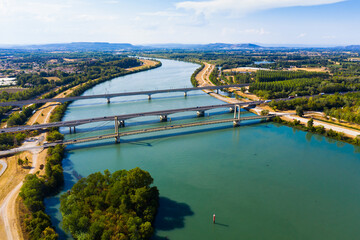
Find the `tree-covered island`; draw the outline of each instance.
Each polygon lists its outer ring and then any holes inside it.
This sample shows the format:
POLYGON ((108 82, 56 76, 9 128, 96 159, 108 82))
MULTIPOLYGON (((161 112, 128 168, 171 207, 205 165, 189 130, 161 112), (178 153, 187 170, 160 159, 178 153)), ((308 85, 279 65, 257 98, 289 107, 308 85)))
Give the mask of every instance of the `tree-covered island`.
POLYGON ((63 217, 63 224, 65 229, 69 231, 75 239, 97 239, 130 240, 149 239, 153 233, 153 224, 157 210, 159 197, 158 189, 154 186, 149 186, 153 183, 153 179, 148 172, 137 168, 128 171, 122 169, 111 174, 107 169, 103 174, 99 172, 90 175, 86 178, 83 178, 74 185, 71 190, 61 196, 61 205, 60 209, 63 217))

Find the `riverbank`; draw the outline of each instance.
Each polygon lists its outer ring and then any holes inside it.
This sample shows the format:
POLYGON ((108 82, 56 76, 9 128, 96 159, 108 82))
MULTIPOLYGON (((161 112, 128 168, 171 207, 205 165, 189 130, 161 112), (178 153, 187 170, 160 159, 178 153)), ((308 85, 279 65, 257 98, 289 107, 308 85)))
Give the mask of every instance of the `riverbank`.
MULTIPOLYGON (((4 180, 6 183, 9 178, 16 177, 17 181, 11 181, 18 184, 16 185, 10 185, 0 189, 5 189, 8 191, 3 191, 6 197, 2 203, 0 198, 2 221, 2 226, 5 226, 2 233, 0 228, 0 236, 6 236, 10 239, 22 239, 23 233, 20 231, 21 227, 20 218, 25 220, 24 216, 20 216, 16 213, 24 214, 24 211, 18 208, 22 205, 15 201, 21 201, 21 199, 17 197, 18 195, 24 179, 27 173, 32 173, 39 172, 39 175, 44 174, 45 168, 40 169, 41 164, 45 166, 46 160, 48 156, 47 151, 49 150, 37 149, 36 148, 29 151, 32 159, 33 158, 31 170, 24 174, 18 174, 11 172, 12 174, 8 176, 1 176, 0 180, 4 180), (12 222, 14 226, 10 227, 12 222)), ((52 114, 56 113, 56 109, 62 104, 56 102, 52 103, 50 102, 41 107, 27 122, 28 125, 32 125, 38 123, 50 123, 52 114)), ((95 79, 86 83, 82 83, 66 90, 56 95, 55 98, 59 98, 71 95, 75 93, 80 94, 87 89, 103 81, 99 79, 95 79)), ((143 63, 142 66, 127 69, 127 73, 123 74, 124 75, 130 74, 155 68, 161 66, 160 62, 150 60, 140 59, 143 63)), ((40 140, 35 142, 41 146, 47 137, 47 133, 43 133, 36 138, 40 140)), ((12 159, 11 163, 16 165, 16 160, 12 159)), ((17 150, 20 152, 24 145, 17 150)), ((13 152, 17 152, 15 148, 13 152)), ((103 80, 107 81, 108 79, 103 80)))
MULTIPOLYGON (((350 140, 347 138, 356 139, 360 136, 360 131, 342 126, 336 125, 315 119, 313 119, 314 123, 314 126, 323 126, 326 132, 333 131, 337 133, 335 139, 358 145, 358 140, 350 140), (341 136, 339 140, 339 138, 343 133, 345 136, 343 139, 341 136)), ((295 116, 295 111, 276 111, 270 107, 266 105, 258 106, 247 110, 261 116, 261 112, 265 110, 272 114, 279 115, 281 119, 288 123, 285 125, 291 126, 294 120, 299 121, 300 124, 306 126, 310 118, 295 116)), ((196 79, 200 86, 216 86, 210 81, 209 77, 211 73, 214 69, 215 65, 204 63, 205 66, 203 70, 197 74, 196 79)), ((253 94, 249 93, 245 93, 235 88, 230 88, 229 91, 237 95, 244 97, 243 101, 256 101, 260 99, 259 97, 253 94)), ((209 90, 202 90, 211 96, 228 103, 237 103, 242 101, 232 98, 228 98, 224 96, 209 90)), ((305 128, 303 128, 304 131, 309 131, 305 128)), ((332 137, 332 134, 325 136, 332 137)))
MULTIPOLYGON (((163 134, 146 134, 133 137, 124 137, 121 144, 113 144, 113 140, 92 144, 69 146, 67 156, 63 162, 65 183, 61 193, 45 200, 46 209, 63 240, 70 238, 63 229, 59 197, 70 189, 79 178, 107 169, 112 172, 122 169, 131 169, 138 166, 151 173, 160 192, 160 206, 156 226, 154 239, 238 239, 264 239, 275 240, 280 239, 305 238, 310 240, 323 239, 349 239, 360 234, 356 223, 360 216, 358 203, 360 198, 357 183, 360 177, 357 173, 360 169, 359 154, 354 152, 355 147, 319 135, 297 130, 284 125, 271 123, 253 124, 244 122, 240 128, 233 128, 231 124, 177 131, 170 131, 163 134), (212 216, 215 212, 218 225, 212 223, 212 216)), ((130 113, 196 106, 222 104, 219 100, 199 91, 191 93, 185 98, 182 93, 154 96, 150 101, 144 96, 112 99, 111 104, 104 104, 103 98, 90 101, 79 100, 69 105, 63 120, 108 116, 116 114, 130 113)), ((136 90, 141 86, 145 90, 184 87, 190 86, 189 76, 200 66, 187 63, 163 60, 163 68, 115 79, 92 88, 83 95, 101 94, 112 85, 112 92, 118 92, 124 88, 128 92, 136 90)), ((99 124, 91 124, 86 126, 79 126, 75 134, 66 134, 67 139, 80 137, 99 124)), ((203 121, 206 117, 197 118, 195 113, 172 116, 172 122, 177 117, 184 122, 203 121), (190 115, 189 119, 181 119, 190 115)), ((159 123, 158 116, 152 118, 136 119, 123 130, 137 129, 136 122, 150 120, 156 125, 169 123, 159 123)), ((99 128, 93 135, 113 132, 113 128, 99 128)), ((210 119, 219 117, 216 111, 207 111, 210 119)), ((231 118, 228 109, 224 109, 225 118, 231 118)))

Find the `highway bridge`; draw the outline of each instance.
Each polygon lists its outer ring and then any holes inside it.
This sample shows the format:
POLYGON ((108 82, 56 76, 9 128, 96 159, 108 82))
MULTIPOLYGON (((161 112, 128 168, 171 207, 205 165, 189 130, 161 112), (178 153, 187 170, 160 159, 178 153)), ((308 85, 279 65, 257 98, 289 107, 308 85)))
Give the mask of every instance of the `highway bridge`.
POLYGON ((110 103, 110 99, 116 97, 130 96, 141 95, 147 95, 150 101, 152 95, 157 94, 166 93, 179 92, 183 92, 185 97, 189 91, 206 90, 204 89, 212 90, 216 90, 217 92, 221 89, 232 88, 236 87, 240 88, 242 87, 249 86, 249 84, 233 84, 235 85, 212 86, 186 88, 163 89, 159 90, 139 91, 133 92, 125 92, 108 94, 92 95, 84 96, 68 97, 62 98, 40 99, 35 99, 19 101, 7 102, 0 102, 0 106, 4 107, 7 106, 17 106, 21 107, 25 105, 40 103, 54 102, 58 102, 62 103, 71 101, 89 99, 93 99, 102 98, 107 99, 107 102, 110 103))
POLYGON ((83 143, 93 141, 97 141, 107 139, 114 139, 118 143, 120 142, 120 138, 122 137, 140 134, 149 133, 168 130, 173 130, 183 128, 193 127, 200 126, 216 124, 227 123, 232 122, 235 127, 242 121, 251 120, 266 120, 271 118, 276 115, 268 115, 266 116, 255 116, 243 117, 227 119, 215 120, 196 122, 189 123, 183 124, 176 124, 158 127, 152 128, 148 128, 137 130, 128 131, 122 132, 118 132, 114 134, 109 134, 78 139, 74 139, 52 143, 46 145, 53 146, 59 144, 69 145, 72 144, 83 143))
POLYGON ((254 101, 252 102, 245 102, 234 104, 230 104, 212 105, 195 107, 175 109, 154 111, 150 112, 133 113, 129 114, 109 116, 76 120, 68 121, 56 122, 44 124, 32 125, 25 125, 16 127, 6 128, 0 129, 0 133, 18 132, 28 130, 38 130, 50 128, 55 127, 75 127, 81 125, 96 122, 114 121, 116 117, 120 123, 121 127, 125 126, 125 120, 139 117, 152 116, 159 116, 161 121, 167 121, 167 116, 173 114, 183 112, 197 112, 197 116, 203 116, 205 111, 212 109, 223 108, 230 108, 231 111, 233 111, 236 105, 243 107, 255 106, 263 103, 266 101, 254 101))

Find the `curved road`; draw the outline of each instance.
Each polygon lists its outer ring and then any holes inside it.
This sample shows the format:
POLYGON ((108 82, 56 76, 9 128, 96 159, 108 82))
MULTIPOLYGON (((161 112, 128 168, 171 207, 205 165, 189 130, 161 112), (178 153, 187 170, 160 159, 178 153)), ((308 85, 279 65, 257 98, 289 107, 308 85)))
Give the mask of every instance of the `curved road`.
POLYGON ((5 161, 1 160, 0 161, 0 165, 2 165, 2 167, 0 171, 0 176, 2 176, 2 175, 5 171, 7 168, 7 163, 5 161))
MULTIPOLYGON (((6 238, 9 240, 15 240, 20 239, 19 233, 16 222, 17 221, 15 211, 15 201, 17 197, 23 182, 21 182, 9 193, 3 201, 0 207, 0 215, 2 219, 4 225, 4 229, 6 233, 6 238)), ((32 154, 32 168, 29 172, 29 174, 33 174, 35 172, 36 168, 37 161, 38 155, 41 152, 42 148, 41 146, 37 146, 38 141, 34 141, 36 142, 31 142, 25 145, 22 150, 28 149, 32 154)))

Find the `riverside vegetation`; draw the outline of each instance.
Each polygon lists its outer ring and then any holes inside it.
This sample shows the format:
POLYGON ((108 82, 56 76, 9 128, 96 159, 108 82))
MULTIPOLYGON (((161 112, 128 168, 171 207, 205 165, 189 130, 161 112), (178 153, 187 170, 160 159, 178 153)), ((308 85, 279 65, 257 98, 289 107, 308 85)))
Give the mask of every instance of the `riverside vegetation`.
POLYGON ((107 169, 102 175, 100 172, 92 174, 85 178, 80 179, 72 188, 68 193, 64 193, 61 197, 61 205, 60 210, 63 216, 63 224, 65 229, 69 230, 75 239, 95 239, 132 240, 149 239, 153 233, 153 224, 157 210, 159 197, 159 193, 156 187, 151 187, 153 180, 149 173, 139 168, 136 168, 128 171, 124 170, 117 171, 111 174, 107 169))
MULTIPOLYGON (((73 67, 75 70, 71 73, 58 70, 35 73, 24 73, 17 76, 17 84, 22 87, 31 86, 26 88, 26 90, 21 92, 10 93, 3 91, 0 96, 0 101, 8 101, 25 100, 30 99, 50 90, 57 88, 57 90, 51 91, 42 98, 51 98, 66 90, 81 84, 70 96, 75 96, 79 95, 88 89, 97 84, 119 76, 140 71, 141 69, 130 72, 125 69, 140 66, 141 62, 135 58, 130 58, 123 55, 118 55, 102 53, 95 54, 94 58, 90 60, 88 53, 70 53, 62 57, 72 58, 77 57, 77 61, 71 64, 67 63, 59 64, 61 66, 73 67), (57 77, 57 81, 51 80, 47 80, 46 77, 57 77)), ((0 117, 2 117, 2 121, 6 121, 8 127, 25 124, 34 111, 42 105, 37 104, 26 107, 23 107, 22 111, 13 113, 9 117, 4 114, 12 108, 10 107, 0 107, 0 117)), ((0 145, 2 150, 13 148, 18 146, 25 139, 13 134, 0 134, 0 145)), ((61 121, 62 110, 66 109, 67 104, 63 104, 62 107, 58 107, 54 116, 51 117, 51 121, 61 121)), ((62 140, 62 136, 54 129, 48 135, 48 141, 62 140)), ((48 55, 38 54, 40 55, 35 58, 33 55, 28 61, 36 59, 39 63, 45 64, 49 57, 48 55)), ((29 132, 25 132, 25 136, 29 136, 29 132)), ((155 67, 162 66, 159 62, 155 67)), ((57 55, 53 56, 56 60, 57 55)))
POLYGON ((63 184, 63 171, 61 162, 63 158, 65 149, 62 145, 58 145, 48 149, 48 155, 46 159, 45 172, 45 176, 40 176, 37 174, 28 174, 25 179, 24 183, 20 190, 20 196, 24 204, 30 213, 25 215, 24 226, 25 224, 25 232, 29 235, 29 239, 33 240, 44 239, 52 240, 59 238, 52 227, 50 217, 44 212, 45 208, 43 202, 44 198, 56 193, 63 184))
MULTIPOLYGON (((49 149, 45 167, 45 176, 39 176, 36 174, 29 174, 26 178, 20 192, 20 195, 25 205, 31 214, 26 214, 24 222, 25 228, 25 232, 29 235, 29 239, 57 239, 58 235, 52 227, 50 217, 44 213, 44 206, 43 202, 44 198, 52 195, 58 192, 63 184, 63 171, 61 163, 64 155, 65 150, 62 145, 57 145, 57 146, 49 149)), ((117 76, 111 75, 108 77, 101 77, 93 81, 90 81, 75 89, 70 96, 76 96, 81 94, 88 89, 99 83, 100 83, 117 76)), ((69 103, 64 103, 55 108, 50 120, 52 121, 60 121, 69 103)), ((59 130, 55 128, 49 132, 47 139, 49 141, 53 141, 63 139, 63 135, 57 131, 59 130)), ((146 223, 142 228, 143 236, 152 232, 152 228, 146 223)), ((130 73, 141 71, 142 69, 135 70, 130 73)), ((154 67, 162 66, 160 62, 154 67)), ((122 72, 120 74, 124 75, 130 72, 122 72)), ((26 134, 22 133, 21 137, 25 138, 26 134)), ((63 91, 70 88, 68 85, 65 89, 62 88, 63 91)), ((59 94, 61 90, 57 90, 59 94)))
MULTIPOLYGON (((297 98, 292 100, 272 102, 268 105, 276 110, 297 110, 297 112, 312 111, 322 111, 328 119, 332 121, 333 117, 339 121, 346 121, 350 123, 360 124, 360 94, 355 92, 360 90, 360 62, 351 60, 358 57, 360 51, 354 50, 344 52, 338 49, 305 49, 301 50, 291 49, 287 50, 269 49, 245 49, 243 50, 232 50, 197 52, 198 51, 175 50, 171 53, 159 52, 148 53, 149 56, 163 56, 167 58, 195 62, 206 62, 217 65, 209 77, 210 81, 216 85, 250 83, 249 89, 241 88, 242 92, 248 91, 263 99, 271 99, 313 95, 309 98, 297 98), (257 67, 249 72, 243 72, 236 70, 224 70, 239 67, 257 67), (335 95, 324 95, 326 93, 335 95)), ((302 128, 305 130, 318 133, 354 144, 359 145, 358 137, 353 140, 333 131, 326 132, 321 129, 313 128, 302 128)))

